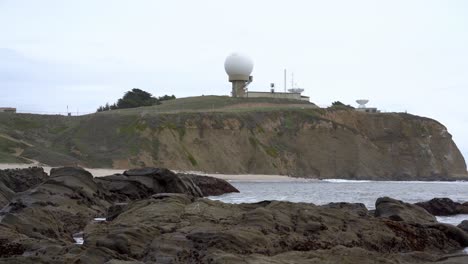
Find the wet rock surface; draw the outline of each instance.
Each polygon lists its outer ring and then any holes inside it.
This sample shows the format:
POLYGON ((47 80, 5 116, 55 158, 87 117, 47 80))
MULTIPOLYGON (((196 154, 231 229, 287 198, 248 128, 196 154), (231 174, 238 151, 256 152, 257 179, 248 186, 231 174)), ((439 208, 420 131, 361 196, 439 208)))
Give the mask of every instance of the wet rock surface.
POLYGON ((456 202, 448 198, 434 198, 429 201, 417 203, 415 204, 423 208, 433 215, 438 216, 446 216, 460 214, 468 214, 468 202, 462 203, 456 202))
POLYGON ((50 177, 43 183, 24 192, 16 194, 9 203, 0 212, 0 240, 8 241, 4 246, 11 247, 21 244, 23 253, 32 251, 38 254, 69 244, 73 245, 72 234, 80 231, 97 215, 104 214, 109 204, 105 199, 105 194, 101 191, 93 180, 93 176, 85 170, 77 168, 52 169, 50 177))
POLYGON ((375 216, 378 217, 387 218, 394 221, 402 221, 416 223, 420 223, 424 224, 437 222, 436 218, 424 209, 418 206, 387 197, 381 197, 383 198, 378 198, 375 204, 375 216))
POLYGON ((90 248, 101 247, 146 263, 419 263, 418 256, 405 255, 409 253, 423 251, 428 260, 438 260, 437 256, 464 247, 468 242, 462 231, 455 227, 436 223, 426 225, 375 217, 365 214, 359 206, 351 205, 316 206, 312 204, 266 201, 254 204, 226 204, 216 201, 191 197, 177 193, 176 195, 162 195, 133 203, 113 221, 89 227, 85 232, 86 236, 85 245, 90 248))
POLYGON ((461 222, 457 227, 465 231, 466 232, 468 232, 468 220, 465 220, 461 222))
POLYGON ((199 187, 203 194, 203 196, 214 196, 221 195, 226 193, 239 192, 236 188, 224 180, 208 176, 203 176, 192 174, 177 174, 181 177, 190 179, 199 187))
POLYGON ((0 170, 0 182, 1 182, 10 189, 15 192, 22 192, 27 190, 47 180, 48 176, 41 167, 33 167, 25 169, 12 169, 0 170))
POLYGON ((47 175, 42 168, 36 167, 24 169, 14 169, 0 170, 0 207, 7 205, 11 200, 16 192, 22 192, 43 182, 47 179, 47 175))
POLYGON ((52 170, 46 181, 22 193, 15 194, 10 203, 0 211, 0 263, 468 263, 468 256, 456 253, 461 249, 468 246, 467 234, 458 227, 437 223, 430 214, 420 207, 386 197, 378 199, 375 216, 361 204, 337 203, 319 206, 309 203, 298 203, 267 201, 251 204, 227 204, 200 197, 220 192, 208 179, 205 187, 196 184, 201 181, 178 175, 166 170, 149 168, 128 171, 123 174, 96 179, 88 172, 79 168, 60 168, 52 170), (76 245, 72 237, 80 232, 84 240, 84 245, 76 245), (94 221, 95 217, 105 217, 108 221, 94 221))
POLYGON ((2 182, 0 180, 0 207, 2 207, 8 204, 13 197, 15 193, 2 182))
POLYGON ((182 177, 167 169, 155 168, 143 168, 141 169, 134 169, 125 171, 123 174, 118 174, 110 176, 96 178, 95 181, 104 189, 111 193, 113 199, 117 201, 128 201, 147 198, 156 193, 185 193, 197 197, 204 197, 203 193, 198 185, 192 181, 191 177, 182 177))

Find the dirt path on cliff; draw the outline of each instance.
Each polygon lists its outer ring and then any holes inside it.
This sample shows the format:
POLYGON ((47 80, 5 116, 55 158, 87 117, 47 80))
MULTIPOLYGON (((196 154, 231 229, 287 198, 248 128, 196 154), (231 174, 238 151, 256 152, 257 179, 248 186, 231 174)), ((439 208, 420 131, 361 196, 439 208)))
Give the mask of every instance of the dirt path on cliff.
POLYGON ((0 133, 0 137, 1 137, 7 140, 17 143, 23 144, 29 147, 33 147, 34 145, 31 144, 22 140, 19 140, 9 136, 5 134, 0 133))

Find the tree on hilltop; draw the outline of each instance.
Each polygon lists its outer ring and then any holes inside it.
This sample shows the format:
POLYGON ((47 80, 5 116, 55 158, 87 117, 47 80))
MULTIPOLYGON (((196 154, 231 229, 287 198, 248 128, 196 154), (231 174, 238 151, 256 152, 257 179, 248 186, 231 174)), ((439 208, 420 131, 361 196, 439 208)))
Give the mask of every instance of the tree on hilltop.
POLYGON ((330 109, 341 109, 345 110, 349 109, 353 109, 355 108, 350 105, 346 105, 343 103, 339 101, 334 101, 333 103, 332 101, 332 106, 327 108, 330 109))
POLYGON ((118 100, 116 105, 117 109, 132 108, 144 106, 150 106, 155 104, 159 104, 159 103, 158 99, 154 97, 149 93, 140 89, 136 88, 134 88, 130 91, 126 92, 122 98, 118 100))
POLYGON ((107 102, 104 106, 100 106, 96 111, 99 112, 117 109, 133 108, 145 106, 149 106, 161 104, 161 101, 176 99, 174 95, 171 96, 167 95, 157 98, 151 94, 147 92, 137 88, 133 88, 131 91, 127 91, 122 98, 118 99, 118 101, 110 106, 107 102))

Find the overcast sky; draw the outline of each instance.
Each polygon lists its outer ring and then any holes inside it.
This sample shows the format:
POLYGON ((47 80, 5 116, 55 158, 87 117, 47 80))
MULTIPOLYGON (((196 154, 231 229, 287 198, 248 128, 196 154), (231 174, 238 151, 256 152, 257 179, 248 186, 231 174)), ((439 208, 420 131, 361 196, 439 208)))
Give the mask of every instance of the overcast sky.
POLYGON ((468 1, 443 0, 361 1, 354 0, 300 1, 245 0, 229 1, 214 0, 180 1, 108 0, 53 1, 0 0, 0 106, 16 106, 19 111, 48 112, 65 112, 68 104, 72 111, 92 112, 100 105, 114 102, 134 86, 158 96, 169 94, 184 97, 204 94, 229 95, 230 87, 223 66, 225 56, 234 51, 246 52, 254 61, 254 80, 249 90, 268 90, 271 82, 282 88, 284 67, 294 74, 297 82, 314 103, 325 106, 337 100, 354 105, 357 98, 371 99, 369 105, 388 111, 404 111, 436 119, 447 126, 464 155, 468 157, 468 35, 468 1))

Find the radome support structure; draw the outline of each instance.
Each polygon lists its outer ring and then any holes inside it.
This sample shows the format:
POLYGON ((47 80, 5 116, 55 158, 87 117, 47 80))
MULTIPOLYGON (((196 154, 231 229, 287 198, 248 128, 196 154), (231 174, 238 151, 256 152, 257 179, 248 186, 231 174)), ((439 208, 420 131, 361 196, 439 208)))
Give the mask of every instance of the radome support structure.
POLYGON ((252 82, 253 78, 251 74, 253 70, 253 62, 248 56, 242 55, 238 53, 233 53, 227 57, 224 64, 225 70, 229 77, 229 80, 232 84, 232 97, 245 97, 247 93, 247 86, 252 82))

